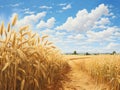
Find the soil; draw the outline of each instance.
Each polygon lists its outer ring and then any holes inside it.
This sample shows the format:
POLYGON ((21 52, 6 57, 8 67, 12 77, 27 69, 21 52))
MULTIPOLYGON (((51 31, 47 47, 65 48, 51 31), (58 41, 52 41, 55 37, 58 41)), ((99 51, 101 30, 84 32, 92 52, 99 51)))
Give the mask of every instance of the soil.
POLYGON ((82 58, 77 56, 76 58, 76 56, 72 57, 70 55, 69 60, 70 61, 68 61, 71 67, 71 73, 70 71, 69 76, 71 81, 66 83, 65 86, 65 90, 108 90, 106 86, 103 84, 98 84, 90 77, 92 76, 90 76, 85 72, 83 72, 80 68, 81 59, 84 60, 82 59, 86 59, 90 57, 83 58, 82 56, 82 58))

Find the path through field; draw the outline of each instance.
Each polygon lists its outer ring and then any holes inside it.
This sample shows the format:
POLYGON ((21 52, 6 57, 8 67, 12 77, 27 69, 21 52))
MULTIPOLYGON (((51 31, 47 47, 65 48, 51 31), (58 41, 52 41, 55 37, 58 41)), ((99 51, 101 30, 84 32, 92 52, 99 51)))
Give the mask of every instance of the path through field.
POLYGON ((71 80, 70 82, 66 83, 66 85, 65 90, 107 90, 104 85, 100 84, 102 85, 97 85, 91 77, 84 72, 80 70, 80 64, 82 60, 82 64, 83 62, 84 64, 83 59, 91 58, 89 57, 82 57, 84 58, 78 57, 69 57, 69 63, 71 67, 71 71, 72 70, 70 74, 69 75, 69 76, 71 80))

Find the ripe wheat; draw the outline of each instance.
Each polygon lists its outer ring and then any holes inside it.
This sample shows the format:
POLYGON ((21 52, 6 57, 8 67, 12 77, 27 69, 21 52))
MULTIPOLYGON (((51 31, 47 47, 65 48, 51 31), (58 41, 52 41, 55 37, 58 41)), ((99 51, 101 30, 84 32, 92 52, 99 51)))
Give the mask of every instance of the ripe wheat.
POLYGON ((65 59, 57 50, 54 45, 45 39, 49 36, 45 36, 41 37, 36 34, 37 33, 32 33, 28 26, 24 26, 18 30, 15 29, 17 28, 14 28, 17 22, 17 15, 16 15, 13 20, 12 25, 10 22, 8 25, 7 30, 4 26, 4 24, 3 22, 0 26, 0 70, 0 90, 58 90, 62 88, 63 88, 63 83, 62 83, 65 79, 69 66, 65 59))

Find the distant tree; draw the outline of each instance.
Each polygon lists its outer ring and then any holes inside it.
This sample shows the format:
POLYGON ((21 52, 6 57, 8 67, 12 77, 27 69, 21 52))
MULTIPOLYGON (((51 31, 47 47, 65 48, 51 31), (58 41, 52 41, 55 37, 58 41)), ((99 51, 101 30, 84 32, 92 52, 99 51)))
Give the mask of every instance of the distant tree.
POLYGON ((78 53, 75 51, 72 53, 75 55, 78 53))
POLYGON ((86 52, 85 55, 90 55, 90 53, 86 52))
POLYGON ((99 53, 95 53, 94 55, 99 55, 99 53))
POLYGON ((116 51, 114 51, 113 50, 112 55, 115 55, 116 53, 116 51))

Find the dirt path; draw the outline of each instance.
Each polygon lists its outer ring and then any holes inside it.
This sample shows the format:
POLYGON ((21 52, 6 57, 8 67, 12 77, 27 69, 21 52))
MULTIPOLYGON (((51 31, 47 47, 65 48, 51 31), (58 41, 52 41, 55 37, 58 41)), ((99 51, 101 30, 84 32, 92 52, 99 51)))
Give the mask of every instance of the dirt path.
POLYGON ((80 70, 80 65, 79 67, 80 63, 80 60, 77 59, 79 58, 73 60, 72 58, 69 62, 69 63, 72 69, 71 73, 69 74, 70 76, 71 81, 66 84, 66 86, 65 90, 107 90, 104 85, 98 85, 93 81, 91 77, 84 72, 80 70))

